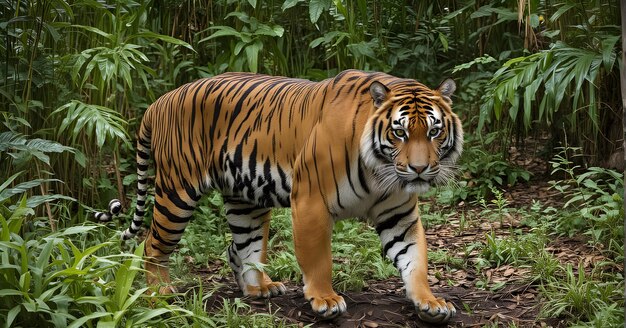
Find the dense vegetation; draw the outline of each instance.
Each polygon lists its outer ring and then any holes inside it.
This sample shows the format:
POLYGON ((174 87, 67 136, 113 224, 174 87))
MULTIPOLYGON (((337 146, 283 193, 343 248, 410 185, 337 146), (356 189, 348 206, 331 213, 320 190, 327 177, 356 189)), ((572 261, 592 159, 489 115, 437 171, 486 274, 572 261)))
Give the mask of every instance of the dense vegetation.
MULTIPOLYGON (((144 109, 161 94, 185 82, 227 71, 249 71, 321 80, 348 68, 382 71, 435 85, 450 75, 459 84, 454 104, 468 134, 458 184, 437 191, 438 201, 453 204, 461 200, 483 204, 486 214, 500 220, 503 211, 513 211, 502 198, 500 190, 531 179, 529 172, 510 163, 509 146, 523 148, 528 138, 542 140, 542 147, 528 156, 541 156, 550 162, 554 190, 564 191, 565 207, 557 209, 535 203, 521 214, 530 218, 533 233, 528 238, 518 231, 505 238, 487 236, 480 246, 484 266, 545 264, 549 273, 530 278, 543 289, 544 316, 561 316, 580 325, 623 325, 623 278, 620 272, 606 269, 623 262, 623 174, 602 167, 621 146, 622 113, 619 93, 619 3, 615 1, 518 1, 477 0, 461 1, 268 0, 75 1, 8 1, 0 2, 0 173, 0 321, 10 326, 102 326, 159 324, 224 326, 280 324, 274 316, 245 316, 247 306, 238 300, 224 305, 222 312, 206 314, 202 301, 211 293, 205 286, 170 304, 149 309, 142 284, 132 285, 140 266, 140 247, 131 252, 117 240, 116 232, 127 223, 106 227, 90 223, 91 208, 103 208, 110 197, 119 197, 131 204, 136 180, 133 136, 144 109), (608 264, 599 265, 591 275, 559 263, 539 246, 555 235, 582 235, 606 256, 608 264)), ((334 251, 338 258, 351 258, 335 279, 339 288, 361 288, 365 279, 381 279, 396 274, 389 263, 380 258, 378 240, 366 226, 347 221, 338 226, 334 251)), ((228 239, 218 196, 213 194, 196 213, 206 224, 192 224, 174 260, 177 269, 185 271, 184 255, 193 255, 195 264, 206 263, 210 256, 220 258, 228 239), (207 232, 220 237, 207 242, 207 232)), ((268 270, 279 279, 300 279, 292 250, 276 253, 268 270)), ((276 212, 272 243, 275 249, 289 249, 289 211, 276 212)))

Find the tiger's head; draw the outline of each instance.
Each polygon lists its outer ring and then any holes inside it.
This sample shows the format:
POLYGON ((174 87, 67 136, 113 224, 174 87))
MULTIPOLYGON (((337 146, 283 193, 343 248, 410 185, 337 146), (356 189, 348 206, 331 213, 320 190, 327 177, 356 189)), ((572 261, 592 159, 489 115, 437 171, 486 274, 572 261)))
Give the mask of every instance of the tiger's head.
POLYGON ((422 193, 427 191, 431 185, 444 184, 454 176, 455 164, 462 151, 463 139, 462 125, 459 119, 451 110, 451 96, 456 88, 454 81, 446 78, 435 91, 413 80, 401 80, 397 83, 392 82, 386 85, 376 81, 370 85, 369 91, 372 101, 372 110, 361 139, 361 156, 366 166, 373 171, 380 189, 386 191, 401 189, 413 193, 422 193))

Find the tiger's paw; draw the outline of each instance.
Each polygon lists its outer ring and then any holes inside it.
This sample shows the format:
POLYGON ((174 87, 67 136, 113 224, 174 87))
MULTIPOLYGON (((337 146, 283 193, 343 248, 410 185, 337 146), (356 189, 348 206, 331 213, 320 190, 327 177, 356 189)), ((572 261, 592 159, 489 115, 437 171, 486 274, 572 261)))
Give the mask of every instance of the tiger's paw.
POLYGON ((330 295, 320 296, 307 296, 307 298, 310 302, 313 311, 327 319, 331 319, 336 317, 346 312, 347 310, 347 306, 345 301, 343 297, 336 294, 335 292, 330 295))
POLYGON ((160 286, 155 286, 147 289, 145 292, 146 295, 154 296, 165 295, 169 295, 178 293, 178 292, 177 288, 172 285, 164 285, 160 286))
POLYGON ((418 317, 422 320, 426 322, 433 323, 447 323, 451 318, 455 316, 456 310, 452 303, 446 301, 442 298, 433 298, 429 300, 426 299, 416 302, 416 308, 418 317))
POLYGON ((270 282, 272 281, 263 283, 261 286, 255 286, 249 285, 245 287, 243 291, 244 295, 259 298, 268 298, 277 296, 282 295, 286 293, 286 288, 283 283, 277 282, 270 282))
POLYGON ((159 289, 159 294, 162 295, 167 295, 174 294, 178 293, 178 292, 177 288, 172 285, 167 285, 165 286, 161 286, 159 289))

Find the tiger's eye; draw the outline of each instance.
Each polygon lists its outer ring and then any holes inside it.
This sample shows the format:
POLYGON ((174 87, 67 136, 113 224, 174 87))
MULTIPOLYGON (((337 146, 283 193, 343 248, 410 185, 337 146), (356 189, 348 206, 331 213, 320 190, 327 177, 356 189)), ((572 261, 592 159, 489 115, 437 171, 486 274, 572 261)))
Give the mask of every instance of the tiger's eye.
POLYGON ((393 131, 392 131, 395 136, 400 139, 404 139, 406 136, 406 132, 402 129, 393 129, 393 131))
POLYGON ((432 138, 436 137, 440 134, 441 130, 440 128, 433 128, 428 132, 428 136, 432 138))

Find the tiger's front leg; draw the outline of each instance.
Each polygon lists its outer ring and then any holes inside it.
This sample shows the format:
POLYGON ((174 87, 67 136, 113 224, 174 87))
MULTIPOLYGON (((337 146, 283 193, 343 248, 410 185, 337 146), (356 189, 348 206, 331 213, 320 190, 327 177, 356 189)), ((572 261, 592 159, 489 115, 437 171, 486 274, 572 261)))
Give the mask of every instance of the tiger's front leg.
MULTIPOLYGON (((401 203, 378 205, 379 213, 375 221, 376 229, 380 237, 384 254, 393 261, 394 265, 399 271, 404 282, 407 295, 414 303, 419 318, 424 321, 434 323, 446 323, 457 313, 453 304, 433 295, 430 289, 427 277, 428 271, 426 238, 421 220, 418 214, 416 195, 407 195, 401 203)), ((402 199, 402 197, 390 197, 390 199, 402 199)))
POLYGON ((304 286, 303 290, 305 298, 309 301, 314 311, 327 318, 331 318, 346 312, 347 307, 344 299, 335 292, 332 287, 332 267, 331 238, 333 223, 331 218, 322 201, 294 198, 292 192, 292 220, 294 244, 296 256, 303 275, 304 286))

